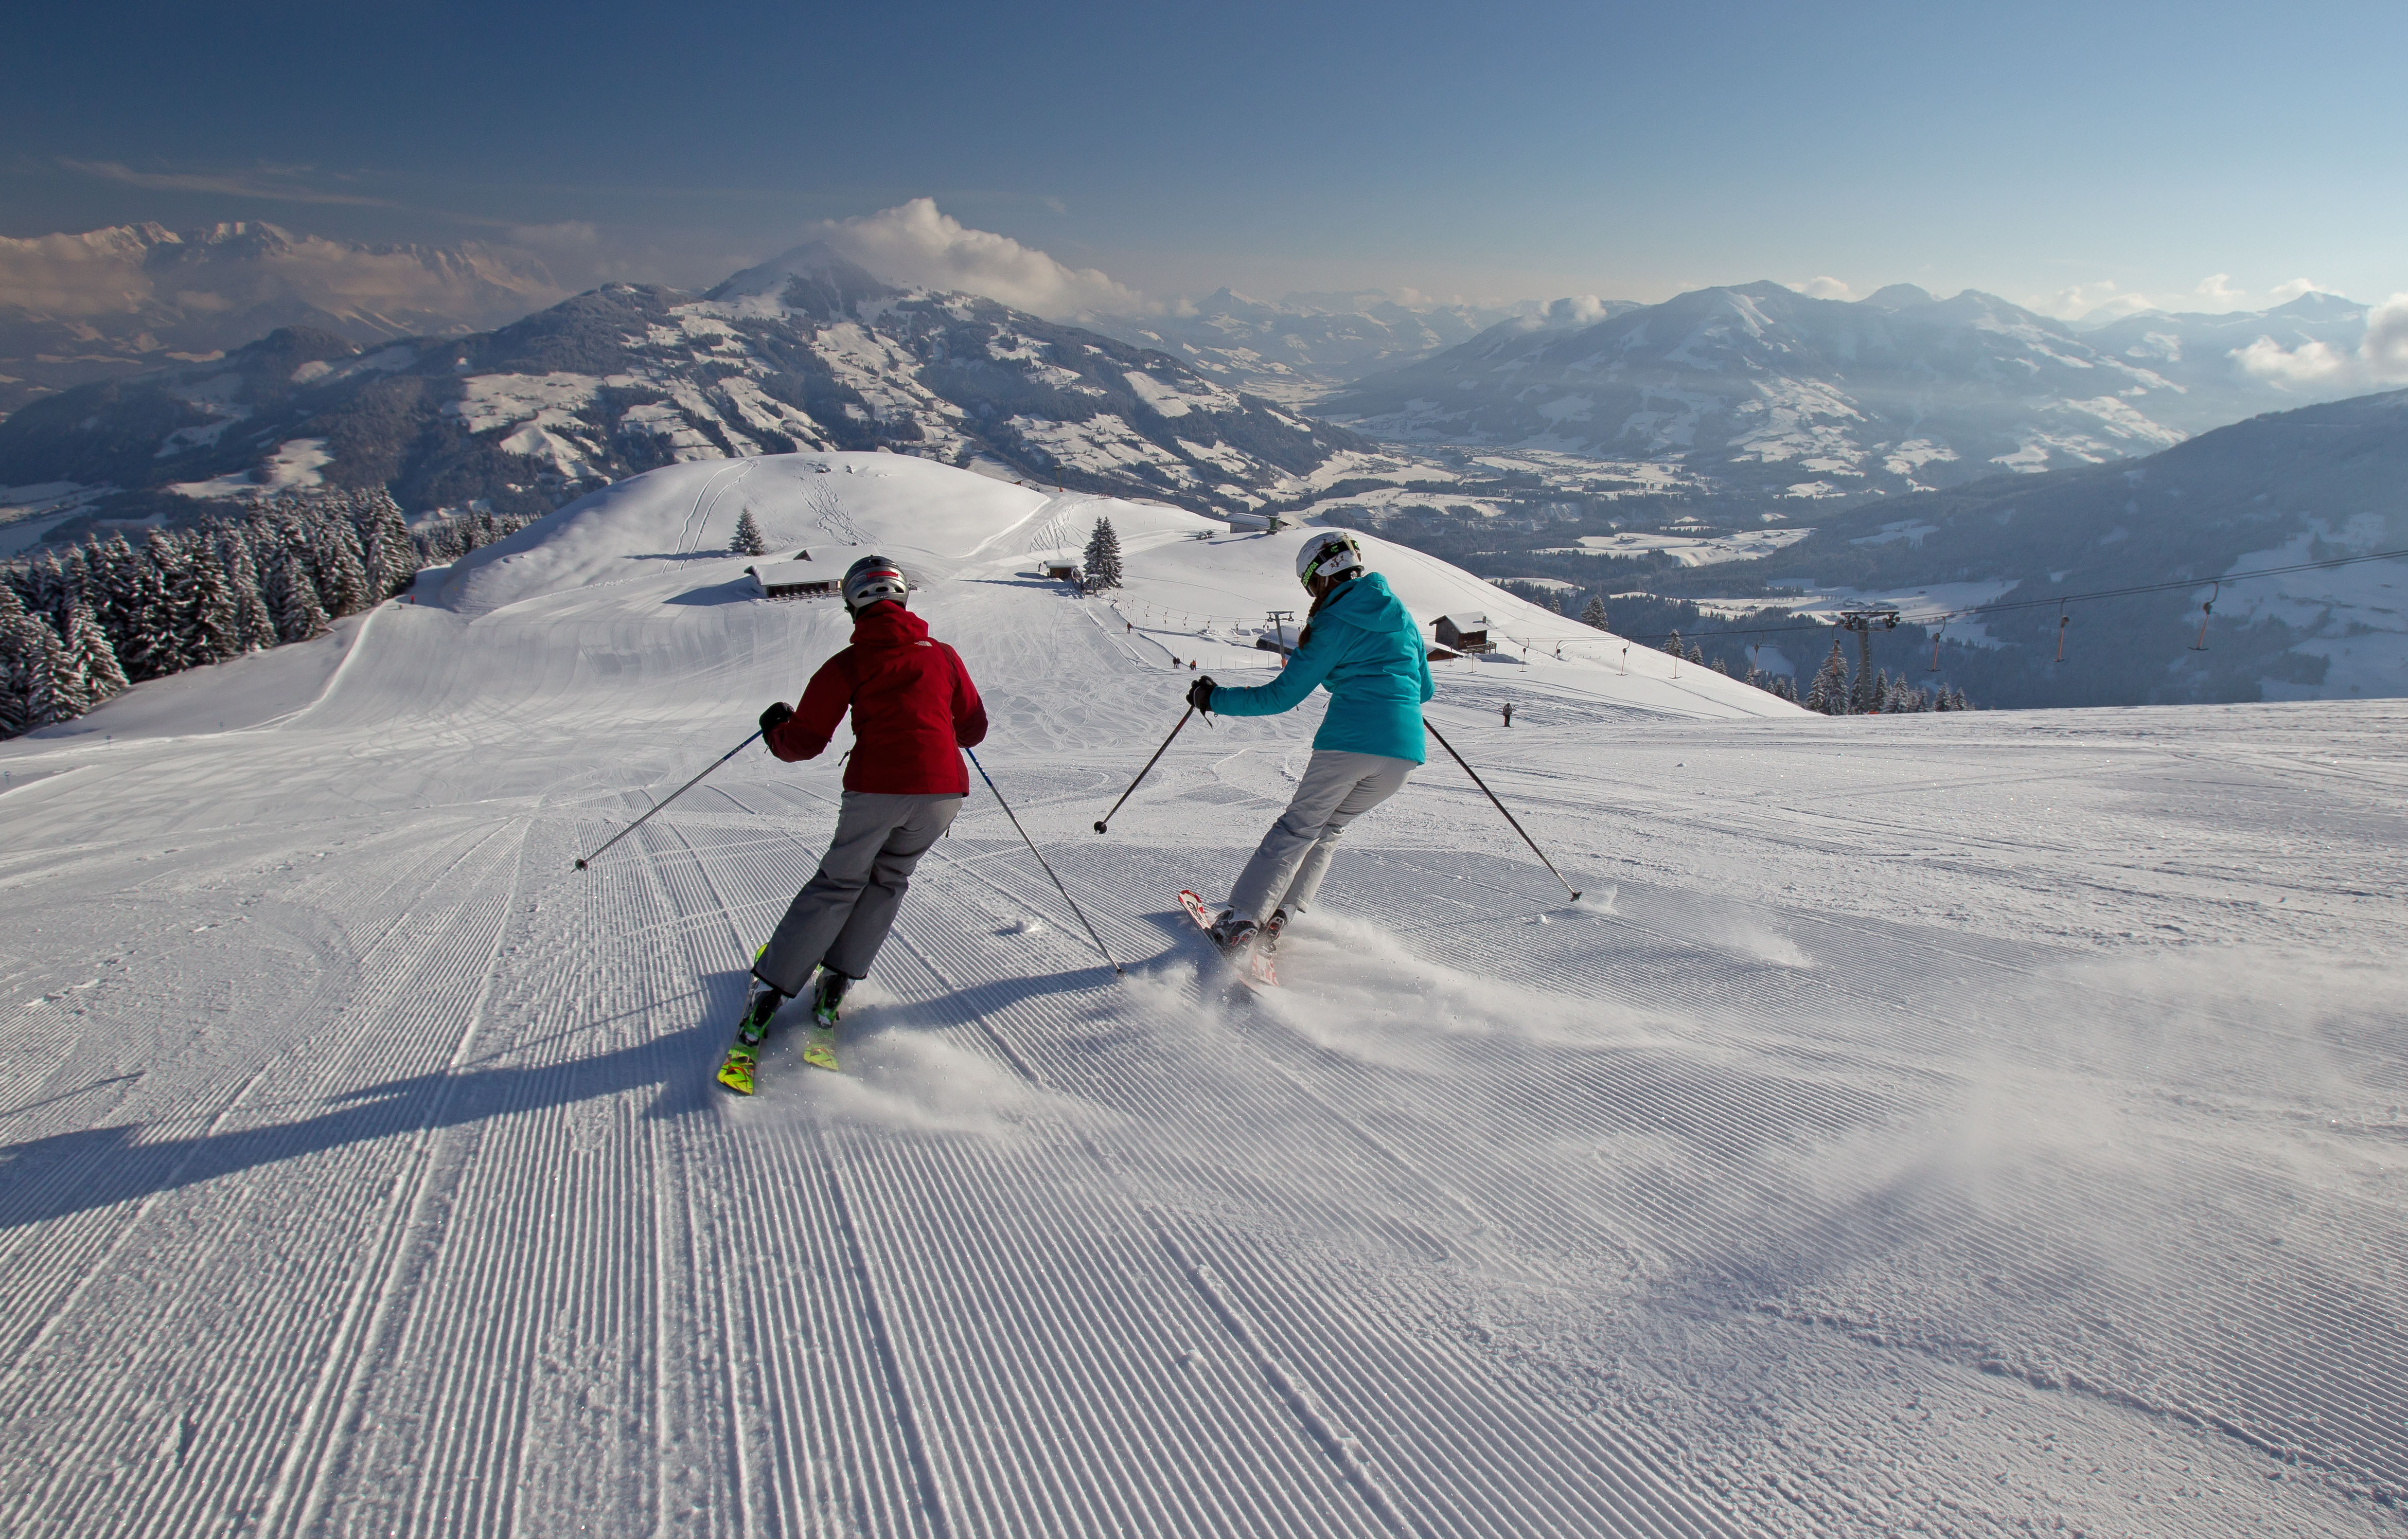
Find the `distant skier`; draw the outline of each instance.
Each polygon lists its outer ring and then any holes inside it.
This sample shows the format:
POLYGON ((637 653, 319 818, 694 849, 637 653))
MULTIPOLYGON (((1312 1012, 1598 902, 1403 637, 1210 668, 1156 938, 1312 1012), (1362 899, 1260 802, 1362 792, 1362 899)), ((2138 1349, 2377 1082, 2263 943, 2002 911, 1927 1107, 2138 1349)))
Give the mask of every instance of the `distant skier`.
POLYGON ((754 1055, 777 1009, 818 976, 812 996, 813 1039, 805 1057, 824 1067, 834 1067, 832 1033, 845 990, 867 972, 890 929, 916 862, 951 824, 968 791, 961 749, 982 742, 989 724, 978 693, 955 650, 931 638, 925 622, 907 610, 908 581, 894 563, 873 554, 853 563, 841 582, 842 600, 855 622, 851 645, 828 660, 811 677, 797 708, 773 703, 761 716, 766 744, 781 762, 811 760, 824 751, 849 708, 854 734, 835 834, 817 872, 797 895, 752 968, 755 988, 721 1080, 750 1094, 754 1055))
POLYGON ((1512 722, 1512 705, 1511 702, 1505 702, 1502 706, 1503 726, 1510 729, 1512 722))
POLYGON ((1435 692, 1417 623, 1378 574, 1370 572, 1351 534, 1332 530, 1307 539, 1297 557, 1297 574, 1313 599, 1299 640, 1276 679, 1260 687, 1219 687, 1208 675, 1194 681, 1186 698, 1198 709, 1231 716, 1273 715, 1297 706, 1318 684, 1332 695, 1298 790, 1241 872, 1211 935, 1225 952, 1237 956, 1252 947, 1258 934, 1272 948, 1289 919, 1310 908, 1344 828, 1356 817, 1393 795, 1426 757, 1421 707, 1435 692))

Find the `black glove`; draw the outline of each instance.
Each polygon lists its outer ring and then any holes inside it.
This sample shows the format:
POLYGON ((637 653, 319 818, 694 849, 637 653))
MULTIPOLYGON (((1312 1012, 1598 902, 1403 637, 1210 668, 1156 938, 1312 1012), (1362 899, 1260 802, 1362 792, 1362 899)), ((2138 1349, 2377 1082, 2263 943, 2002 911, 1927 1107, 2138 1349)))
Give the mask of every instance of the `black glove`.
POLYGON ((765 734, 772 732, 792 719, 795 713, 791 707, 781 701, 771 705, 762 712, 758 721, 765 734))
POLYGON ((1208 675, 1194 680, 1185 695, 1190 705, 1197 710, 1210 713, 1211 706, 1211 698, 1215 686, 1213 679, 1208 675))

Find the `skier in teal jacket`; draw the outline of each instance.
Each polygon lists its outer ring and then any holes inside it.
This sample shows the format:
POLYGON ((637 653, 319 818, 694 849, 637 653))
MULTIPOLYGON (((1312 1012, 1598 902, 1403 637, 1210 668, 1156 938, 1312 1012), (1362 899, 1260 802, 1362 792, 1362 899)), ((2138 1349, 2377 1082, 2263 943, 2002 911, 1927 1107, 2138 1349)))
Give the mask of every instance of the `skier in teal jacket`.
POLYGON ((1297 646, 1276 679, 1260 687, 1220 687, 1207 676, 1191 686, 1187 699, 1199 709, 1232 716, 1273 715, 1296 707, 1319 685, 1332 696, 1304 776, 1288 808, 1270 829, 1240 875, 1211 933, 1224 951, 1236 957, 1255 945, 1274 948, 1287 921, 1311 906, 1342 831, 1354 818, 1394 794, 1426 756, 1421 708, 1436 692, 1417 623, 1382 577, 1369 569, 1352 535, 1332 530, 1308 539, 1297 553, 1297 575, 1314 600, 1297 646))

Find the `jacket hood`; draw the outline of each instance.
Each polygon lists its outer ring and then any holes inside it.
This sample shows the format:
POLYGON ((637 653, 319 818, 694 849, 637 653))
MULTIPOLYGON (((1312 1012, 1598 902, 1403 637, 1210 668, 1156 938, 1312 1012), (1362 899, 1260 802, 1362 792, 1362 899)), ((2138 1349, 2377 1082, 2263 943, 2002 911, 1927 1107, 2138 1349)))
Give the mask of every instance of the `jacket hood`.
POLYGON ((897 603, 890 601, 875 605, 856 620, 852 636, 853 644, 858 646, 905 646, 927 639, 930 629, 924 620, 897 603))
POLYGON ((1347 581, 1332 595, 1314 622, 1332 620, 1360 629, 1376 631, 1410 627, 1412 623, 1401 603, 1390 590, 1379 573, 1369 572, 1347 581))

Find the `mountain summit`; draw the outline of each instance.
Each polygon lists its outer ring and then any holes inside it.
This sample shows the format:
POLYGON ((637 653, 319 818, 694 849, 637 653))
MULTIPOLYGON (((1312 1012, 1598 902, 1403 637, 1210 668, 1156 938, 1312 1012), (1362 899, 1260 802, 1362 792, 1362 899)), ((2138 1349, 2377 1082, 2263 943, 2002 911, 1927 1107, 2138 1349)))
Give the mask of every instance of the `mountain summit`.
POLYGON ((2367 312, 2322 295, 2275 312, 2221 317, 2136 317, 2088 335, 1994 295, 1969 289, 1946 300, 1902 282, 1854 302, 1811 298, 1775 282, 1701 289, 1569 331, 1497 327, 1450 350, 1341 390, 1321 403, 1322 413, 1378 438, 1558 449, 1613 459, 1674 461, 1737 492, 1806 498, 1933 489, 2003 471, 2044 471, 2149 453, 2251 413, 2300 401, 2245 370, 2236 352, 2270 334, 2280 344, 2354 341, 2367 312))
POLYGON ((891 286, 821 247, 805 247, 733 277, 700 298, 656 287, 608 285, 491 332, 364 347, 327 328, 287 327, 230 354, 119 382, 89 384, 35 403, 0 424, 0 483, 108 485, 153 508, 294 484, 387 485, 410 508, 480 503, 498 511, 538 513, 624 476, 674 462, 817 449, 892 449, 965 465, 983 457, 1002 469, 1073 490, 1146 496, 1201 510, 1246 506, 1282 491, 1356 440, 1206 380, 1170 358, 968 295, 891 286))

